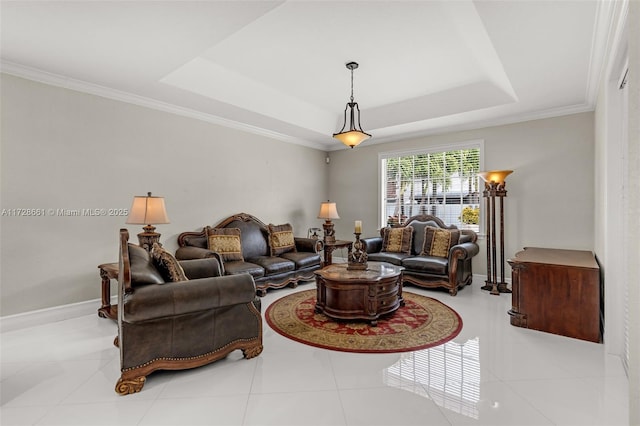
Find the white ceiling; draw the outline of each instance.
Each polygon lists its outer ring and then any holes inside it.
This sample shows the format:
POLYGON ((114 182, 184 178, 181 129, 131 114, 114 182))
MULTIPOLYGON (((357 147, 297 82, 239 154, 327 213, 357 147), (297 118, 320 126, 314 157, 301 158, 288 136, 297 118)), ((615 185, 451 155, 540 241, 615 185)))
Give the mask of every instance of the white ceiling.
POLYGON ((361 65, 354 73, 354 96, 362 111, 362 127, 373 136, 366 145, 416 136, 593 110, 603 58, 603 48, 610 26, 607 2, 591 0, 571 1, 235 1, 1 1, 1 71, 210 121, 325 150, 348 149, 330 136, 342 127, 344 107, 350 96, 350 72, 344 64, 354 60, 361 65))

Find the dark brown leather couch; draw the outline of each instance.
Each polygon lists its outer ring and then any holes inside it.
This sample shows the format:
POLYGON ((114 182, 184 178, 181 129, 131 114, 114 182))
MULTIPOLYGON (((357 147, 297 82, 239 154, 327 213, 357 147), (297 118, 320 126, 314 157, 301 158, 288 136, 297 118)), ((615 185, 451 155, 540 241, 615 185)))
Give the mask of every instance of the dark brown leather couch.
POLYGON ((177 262, 188 281, 167 282, 156 259, 146 250, 136 245, 128 243, 129 235, 125 228, 120 233, 120 248, 118 285, 118 336, 115 342, 120 351, 121 375, 115 389, 117 393, 124 395, 140 391, 150 373, 159 369, 177 370, 201 366, 222 358, 237 349, 242 350, 245 358, 255 357, 262 352, 262 328, 261 303, 255 292, 255 285, 250 275, 220 276, 221 269, 218 261, 214 258, 177 262))
POLYGON ((397 226, 402 227, 412 226, 413 230, 410 249, 405 253, 383 251, 383 237, 374 237, 362 239, 370 261, 377 261, 386 262, 405 267, 403 274, 403 282, 426 288, 446 288, 452 296, 456 295, 459 288, 472 283, 473 276, 472 269, 472 257, 478 254, 477 235, 473 230, 461 229, 459 239, 448 251, 448 256, 444 257, 421 255, 425 240, 425 228, 429 226, 442 229, 457 230, 454 225, 447 226, 440 218, 430 215, 416 215, 406 220, 404 224, 397 226))
POLYGON ((236 228, 240 230, 242 256, 243 260, 223 260, 221 256, 209 250, 206 232, 206 226, 201 232, 184 232, 178 236, 178 242, 179 248, 176 252, 176 259, 190 259, 203 258, 215 256, 221 263, 225 275, 234 275, 244 273, 252 274, 255 282, 258 295, 264 296, 268 289, 277 289, 287 286, 296 287, 300 281, 310 281, 315 280, 314 271, 322 267, 322 263, 320 254, 323 244, 321 240, 306 238, 294 237, 295 249, 275 256, 271 254, 269 238, 269 227, 252 215, 244 213, 240 213, 229 217, 217 224, 214 228, 236 228))

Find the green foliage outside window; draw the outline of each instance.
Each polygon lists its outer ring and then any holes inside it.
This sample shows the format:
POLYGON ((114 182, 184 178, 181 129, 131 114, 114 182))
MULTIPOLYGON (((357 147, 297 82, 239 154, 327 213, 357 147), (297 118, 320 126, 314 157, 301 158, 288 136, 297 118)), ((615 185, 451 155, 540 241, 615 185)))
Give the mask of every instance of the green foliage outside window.
POLYGON ((466 206, 463 209, 460 217, 459 218, 462 223, 478 225, 479 221, 479 207, 466 206))
POLYGON ((387 220, 387 226, 395 226, 404 222, 404 218, 420 214, 428 214, 440 217, 446 224, 456 224, 479 225, 479 211, 478 204, 479 192, 477 175, 480 165, 480 148, 472 144, 468 147, 431 151, 426 148, 424 152, 390 154, 381 159, 383 172, 382 187, 382 211, 387 220), (475 221, 467 214, 463 216, 468 218, 468 222, 463 220, 462 208, 465 204, 471 209, 475 208, 475 221))

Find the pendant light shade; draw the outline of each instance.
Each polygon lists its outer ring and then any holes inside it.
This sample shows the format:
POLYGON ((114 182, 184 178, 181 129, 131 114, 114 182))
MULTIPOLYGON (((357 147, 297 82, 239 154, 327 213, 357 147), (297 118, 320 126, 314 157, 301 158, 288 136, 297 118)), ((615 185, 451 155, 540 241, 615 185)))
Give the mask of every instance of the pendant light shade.
POLYGON ((363 131, 360 122, 360 111, 357 102, 354 102, 353 89, 353 70, 358 68, 359 65, 355 62, 350 62, 345 65, 351 72, 351 94, 350 101, 346 105, 344 113, 344 123, 340 132, 333 134, 333 137, 339 140, 348 147, 353 148, 371 137, 371 135, 363 131), (347 111, 349 111, 349 127, 347 131, 344 130, 347 126, 347 111))

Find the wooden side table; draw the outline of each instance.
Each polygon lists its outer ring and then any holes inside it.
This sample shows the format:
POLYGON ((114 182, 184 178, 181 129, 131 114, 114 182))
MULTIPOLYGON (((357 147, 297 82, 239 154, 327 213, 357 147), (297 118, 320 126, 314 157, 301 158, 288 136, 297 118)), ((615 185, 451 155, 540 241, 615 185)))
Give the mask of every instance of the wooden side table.
POLYGON ((350 255, 352 250, 353 245, 353 241, 343 240, 337 240, 334 242, 324 242, 324 265, 322 266, 327 266, 332 264, 332 253, 337 249, 344 248, 348 248, 348 255, 350 255))
POLYGON ((111 305, 111 279, 118 280, 119 267, 119 263, 105 263, 98 266, 102 283, 101 281, 102 288, 101 292, 102 302, 102 306, 98 310, 98 315, 103 318, 109 318, 113 320, 117 320, 117 305, 111 305))

